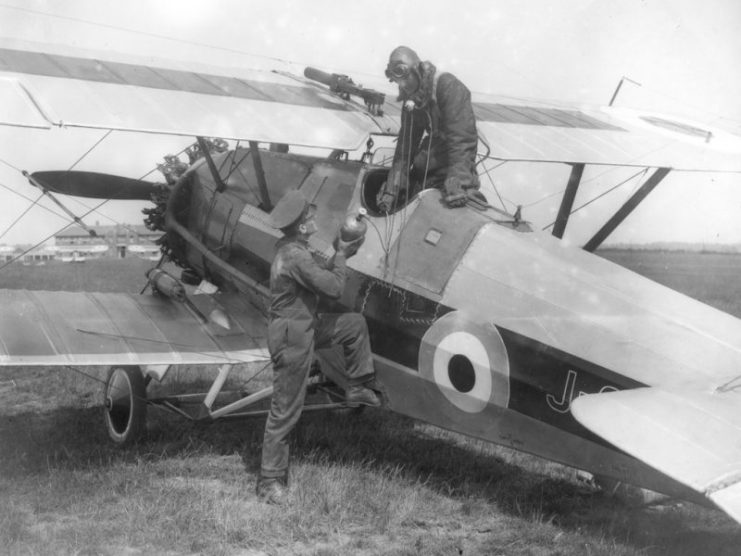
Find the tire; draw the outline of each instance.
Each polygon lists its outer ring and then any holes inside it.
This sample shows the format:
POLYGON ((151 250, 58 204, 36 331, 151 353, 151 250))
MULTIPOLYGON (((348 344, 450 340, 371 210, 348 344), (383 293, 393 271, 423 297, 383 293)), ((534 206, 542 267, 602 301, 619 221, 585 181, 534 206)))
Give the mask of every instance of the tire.
POLYGON ((144 378, 139 366, 114 366, 109 369, 104 395, 104 420, 109 437, 116 444, 122 446, 134 443, 142 437, 146 428, 146 390, 144 378))

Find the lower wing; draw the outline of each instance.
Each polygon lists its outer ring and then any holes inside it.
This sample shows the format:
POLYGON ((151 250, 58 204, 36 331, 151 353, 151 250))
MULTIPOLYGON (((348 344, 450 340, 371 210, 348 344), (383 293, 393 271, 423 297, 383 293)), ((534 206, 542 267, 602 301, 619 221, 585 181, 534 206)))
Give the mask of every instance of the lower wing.
POLYGON ((671 391, 653 387, 582 396, 572 403, 573 416, 586 427, 614 445, 678 481, 704 494, 737 521, 741 523, 741 381, 737 380, 710 391, 671 391))
POLYGON ((163 296, 115 293, 61 292, 14 290, 0 290, 0 366, 39 365, 99 365, 210 364, 247 362, 267 359, 265 318, 240 294, 193 295, 186 304, 163 296))

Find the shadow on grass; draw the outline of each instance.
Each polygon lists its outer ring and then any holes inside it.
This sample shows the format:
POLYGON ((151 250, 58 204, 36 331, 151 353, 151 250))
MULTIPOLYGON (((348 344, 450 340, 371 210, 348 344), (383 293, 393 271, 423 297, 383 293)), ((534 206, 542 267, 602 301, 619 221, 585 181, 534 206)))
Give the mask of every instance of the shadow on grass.
MULTIPOLYGON (((567 531, 584 532, 659 554, 677 553, 676 546, 703 547, 706 554, 735 554, 731 547, 741 544, 741 531, 721 514, 702 510, 688 504, 689 510, 630 508, 596 491, 525 469, 479 449, 445 439, 433 438, 419 431, 413 420, 386 411, 366 410, 304 414, 292 440, 292 458, 298 462, 325 461, 369 465, 382 471, 391 468, 402 470, 401 475, 412 483, 419 483, 440 494, 460 501, 462 514, 480 504, 490 505, 509 515, 540 523, 548 523, 567 531)), ((123 450, 111 444, 102 423, 102 408, 80 409, 63 408, 45 413, 32 412, 6 417, 0 425, 0 474, 7 478, 47 473, 50 469, 85 469, 105 467, 118 463, 204 455, 241 455, 248 473, 258 472, 264 420, 258 418, 207 424, 192 423, 156 410, 150 412, 149 433, 144 441, 123 450)))
MULTIPOLYGON (((413 420, 394 414, 370 410, 354 419, 343 419, 330 415, 315 415, 304 420, 295 437, 296 457, 308 457, 319 449, 329 461, 365 462, 370 461, 393 467, 402 467, 410 481, 419 481, 439 493, 463 501, 462 509, 482 501, 510 515, 539 523, 550 523, 562 529, 590 533, 640 548, 694 546, 706 554, 735 554, 741 540, 741 529, 723 514, 686 504, 684 510, 629 507, 599 491, 545 475, 507 462, 493 454, 476 449, 476 443, 472 442, 470 447, 445 439, 432 438, 416 429, 413 420)), ((674 548, 665 553, 680 553, 674 548)))

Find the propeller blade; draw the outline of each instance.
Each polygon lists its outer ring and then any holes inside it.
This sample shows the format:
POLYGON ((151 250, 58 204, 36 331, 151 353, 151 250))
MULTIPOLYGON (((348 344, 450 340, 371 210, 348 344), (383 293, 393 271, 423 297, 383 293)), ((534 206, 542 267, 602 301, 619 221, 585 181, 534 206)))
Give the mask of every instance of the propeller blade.
POLYGON ((40 185, 51 192, 82 197, 118 200, 150 200, 155 188, 155 183, 151 182, 102 173, 81 171, 42 171, 33 173, 31 177, 40 185))

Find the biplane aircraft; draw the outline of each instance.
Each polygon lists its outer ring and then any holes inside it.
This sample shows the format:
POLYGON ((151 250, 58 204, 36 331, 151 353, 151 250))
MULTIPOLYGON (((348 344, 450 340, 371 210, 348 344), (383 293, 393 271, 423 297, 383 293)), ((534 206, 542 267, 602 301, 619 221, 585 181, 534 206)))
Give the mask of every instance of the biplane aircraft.
MULTIPOLYGON (((0 48, 0 118, 4 125, 46 129, 75 127, 194 137, 189 164, 173 158, 163 168, 167 184, 102 173, 33 168, 28 180, 45 191, 86 197, 154 200, 146 224, 163 232, 162 253, 184 270, 176 277, 157 266, 148 274, 153 292, 141 295, 0 290, 0 361, 1 365, 111 366, 105 390, 105 421, 112 439, 123 444, 141 432, 148 403, 197 419, 217 419, 262 411, 271 388, 241 394, 238 400, 221 405, 219 394, 234 364, 266 359, 264 313, 270 262, 279 233, 266 224, 273 205, 289 190, 300 189, 317 207, 318 230, 309 243, 318 258, 330 256, 333 237, 346 216, 365 211, 368 230, 363 248, 348 262, 349 280, 336 309, 361 311, 369 325, 379 388, 385 408, 454 431, 541 456, 589 472, 678 497, 717 505, 741 523, 741 321, 602 259, 592 253, 670 171, 741 172, 741 138, 679 119, 616 108, 556 108, 473 95, 481 140, 482 176, 489 160, 560 163, 571 171, 552 233, 536 231, 519 214, 482 204, 452 210, 442 205, 439 190, 424 190, 388 215, 378 210, 375 197, 390 168, 375 156, 374 141, 397 134, 401 105, 340 75, 308 70, 305 75, 259 71, 207 72, 173 64, 154 67, 98 56, 61 55, 35 48, 0 48), (649 178, 581 249, 561 240, 586 165, 636 166, 654 169, 649 178), (149 380, 165 380, 170 365, 213 364, 216 378, 209 392, 192 397, 146 398, 149 380), (193 284, 214 284, 213 293, 194 293, 193 284), (305 154, 296 147, 325 148, 322 155, 305 154)), ((342 396, 329 396, 318 407, 342 406, 342 396)), ((331 354, 318 354, 320 371, 331 354)))

